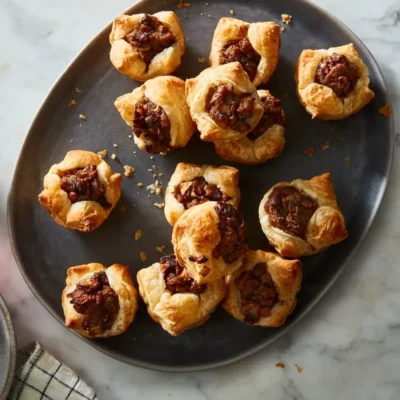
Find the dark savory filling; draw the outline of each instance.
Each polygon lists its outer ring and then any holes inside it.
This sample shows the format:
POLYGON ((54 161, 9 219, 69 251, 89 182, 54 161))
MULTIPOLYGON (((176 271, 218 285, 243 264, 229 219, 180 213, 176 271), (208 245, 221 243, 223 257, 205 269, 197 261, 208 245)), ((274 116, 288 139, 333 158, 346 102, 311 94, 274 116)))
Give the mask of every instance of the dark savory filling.
POLYGON ((240 293, 241 305, 241 310, 245 317, 245 322, 252 324, 256 323, 260 318, 269 317, 271 314, 271 310, 278 301, 278 295, 273 281, 265 263, 260 263, 255 265, 252 271, 244 271, 237 277, 235 283, 240 293))
POLYGON ((209 201, 229 201, 231 198, 222 192, 216 185, 208 183, 203 177, 198 177, 190 181, 186 181, 179 184, 175 186, 174 191, 174 195, 178 202, 184 205, 185 209, 187 209, 196 205, 209 201))
POLYGON ((184 272, 183 266, 182 268, 176 259, 175 255, 171 254, 172 255, 163 256, 160 260, 160 268, 164 275, 164 280, 167 287, 172 293, 186 293, 188 292, 199 295, 203 293, 206 288, 205 284, 201 285, 184 272))
POLYGON ((112 206, 107 201, 105 196, 106 190, 103 184, 101 184, 98 178, 97 169, 95 165, 89 165, 85 167, 66 171, 58 171, 57 173, 61 179, 61 189, 67 192, 69 200, 73 203, 81 201, 97 201, 104 209, 108 209, 112 206))
POLYGON ((241 133, 245 132, 249 130, 249 126, 246 122, 247 119, 252 118, 254 98, 248 94, 242 94, 238 95, 234 93, 234 89, 232 84, 222 84, 224 85, 214 86, 209 90, 206 101, 206 110, 218 126, 225 129, 230 128, 241 133))
POLYGON ((145 144, 146 151, 156 154, 164 152, 169 148, 170 140, 170 122, 168 117, 163 108, 155 104, 145 97, 143 97, 140 101, 136 103, 134 109, 133 132, 137 138, 143 135, 145 144))
POLYGON ((279 186, 274 188, 267 201, 264 206, 265 210, 269 216, 269 220, 271 225, 292 235, 304 238, 307 225, 310 219, 318 207, 318 203, 310 197, 303 195, 299 190, 292 186, 279 186))
POLYGON ((102 333, 111 328, 119 311, 119 299, 117 294, 110 286, 106 275, 103 271, 99 273, 94 273, 91 278, 78 283, 75 290, 67 297, 72 297, 70 302, 78 313, 84 315, 83 319, 81 323, 82 328, 92 334, 97 334, 102 333))
POLYGON ((335 92, 337 96, 342 98, 347 96, 354 88, 360 76, 360 74, 357 66, 349 61, 346 56, 335 53, 322 59, 318 67, 315 77, 315 82, 326 86, 330 88, 335 92))
POLYGON ((251 81, 253 81, 255 77, 257 72, 257 68, 260 61, 261 57, 255 50, 247 38, 245 38, 238 40, 232 40, 228 41, 224 47, 220 57, 220 63, 225 64, 233 62, 239 62, 243 67, 249 76, 251 81))
POLYGON ((126 37, 126 40, 137 50, 142 61, 148 65, 156 55, 176 42, 174 35, 170 32, 166 26, 155 17, 145 14, 141 20, 126 37))
POLYGON ((278 124, 286 128, 286 119, 284 113, 282 109, 282 105, 281 100, 271 95, 266 96, 259 98, 263 104, 264 109, 264 113, 261 119, 257 125, 247 136, 251 140, 255 140, 262 135, 264 132, 275 124, 278 124))
POLYGON ((245 229, 243 217, 240 211, 230 204, 224 202, 220 202, 214 207, 219 217, 219 222, 218 227, 221 239, 217 246, 213 249, 213 257, 217 258, 222 257, 226 263, 230 264, 234 262, 244 255, 247 250, 246 241, 246 229, 245 229))

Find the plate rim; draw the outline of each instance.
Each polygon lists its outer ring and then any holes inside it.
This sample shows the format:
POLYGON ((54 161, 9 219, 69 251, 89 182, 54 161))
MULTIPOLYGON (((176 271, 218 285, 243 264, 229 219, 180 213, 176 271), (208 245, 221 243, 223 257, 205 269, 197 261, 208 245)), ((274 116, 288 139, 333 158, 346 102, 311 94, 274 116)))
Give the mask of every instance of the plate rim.
MULTIPOLYGON (((385 195, 392 170, 394 154, 394 119, 392 114, 389 118, 390 133, 388 147, 388 157, 385 170, 378 193, 371 208, 371 212, 364 230, 358 241, 349 253, 331 280, 309 304, 287 324, 283 326, 275 336, 239 354, 221 361, 211 362, 186 366, 180 366, 160 365, 130 358, 116 352, 98 347, 95 342, 85 338, 73 331, 74 334, 97 350, 108 356, 128 364, 145 369, 164 372, 192 372, 203 371, 218 368, 232 364, 249 357, 263 349, 280 338, 296 325, 324 296, 337 280, 358 252, 370 232, 385 195)), ((11 216, 14 211, 13 200, 16 184, 16 174, 23 162, 21 156, 27 145, 27 140, 34 128, 36 122, 59 83, 68 72, 76 61, 88 51, 98 40, 102 36, 111 30, 112 20, 86 44, 68 64, 49 89, 38 109, 26 133, 16 162, 13 171, 13 175, 7 199, 7 221, 9 238, 13 255, 19 270, 30 290, 52 317, 64 326, 64 320, 52 311, 27 275, 16 246, 15 233, 11 216)), ((295 0, 300 3, 304 3, 340 26, 358 47, 362 47, 368 54, 382 81, 383 87, 388 103, 392 104, 391 97, 382 71, 377 61, 369 49, 359 37, 339 19, 318 5, 308 0, 295 0)), ((153 1, 151 0, 139 0, 137 3, 120 14, 133 14, 135 10, 153 1)))
POLYGON ((16 349, 17 347, 16 340, 15 331, 10 312, 4 299, 0 294, 0 310, 3 314, 5 318, 5 321, 8 331, 10 343, 10 363, 8 367, 7 376, 4 387, 0 389, 0 398, 6 398, 11 388, 13 383, 16 365, 17 353, 16 349))

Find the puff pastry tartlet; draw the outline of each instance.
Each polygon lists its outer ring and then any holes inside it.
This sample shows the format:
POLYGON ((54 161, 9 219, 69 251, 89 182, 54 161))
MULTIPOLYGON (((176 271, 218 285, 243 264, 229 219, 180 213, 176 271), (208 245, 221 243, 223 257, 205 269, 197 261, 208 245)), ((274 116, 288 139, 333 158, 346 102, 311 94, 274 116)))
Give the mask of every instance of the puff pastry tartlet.
POLYGON ((255 86, 265 83, 269 80, 276 68, 279 59, 280 39, 280 26, 273 22, 248 23, 234 18, 221 18, 215 31, 212 43, 210 58, 210 63, 211 67, 216 67, 220 65, 235 62, 240 62, 249 76, 255 86))
POLYGON ((168 149, 184 147, 190 139, 193 134, 195 129, 195 125, 192 121, 186 101, 185 92, 185 84, 181 79, 171 76, 163 76, 146 81, 146 83, 135 89, 130 93, 120 96, 115 102, 116 107, 127 124, 132 127, 134 135, 134 140, 140 149, 156 154, 167 151, 168 149))
POLYGON ((240 201, 240 190, 238 186, 239 178, 239 171, 235 168, 227 166, 218 167, 210 165, 206 165, 200 166, 192 164, 179 163, 176 168, 168 184, 165 197, 165 216, 169 223, 173 226, 181 215, 188 209, 196 205, 209 201, 223 201, 228 202, 237 208, 240 201))
POLYGON ((290 183, 282 182, 275 185, 264 195, 259 207, 259 216, 262 229, 268 240, 282 256, 294 258, 317 253, 347 238, 348 233, 345 227, 345 219, 338 206, 330 174, 326 173, 307 180, 296 179, 290 183))
POLYGON ((262 163, 281 154, 285 144, 285 140, 284 136, 286 124, 286 119, 281 105, 281 101, 270 94, 269 90, 258 90, 258 94, 264 107, 264 113, 261 119, 255 128, 244 137, 242 139, 229 141, 227 140, 214 142, 215 148, 218 154, 223 158, 228 161, 251 165, 262 163))
POLYGON ((239 62, 234 62, 214 68, 205 69, 195 78, 186 80, 186 96, 192 118, 197 123, 197 127, 201 134, 201 139, 206 141, 223 140, 237 140, 243 137, 256 126, 263 114, 263 107, 255 87, 251 82, 247 74, 239 62))
POLYGON ((105 338, 123 333, 133 321, 138 307, 138 294, 131 277, 128 267, 119 264, 115 264, 107 268, 97 262, 69 268, 67 272, 66 286, 62 294, 62 305, 65 317, 65 326, 86 337, 93 338, 105 338))
POLYGON ((301 260, 286 260, 274 253, 258 251, 249 251, 246 255, 240 268, 226 277, 227 289, 227 295, 222 304, 225 310, 237 319, 252 325, 266 327, 277 327, 283 324, 286 318, 293 310, 296 304, 296 296, 300 288, 302 276, 301 260))
POLYGON ((229 203, 209 201, 189 209, 179 218, 174 226, 172 238, 175 254, 179 262, 199 284, 210 282, 230 273, 241 266, 243 256, 247 252, 246 239, 246 230, 241 212, 229 203))
POLYGON ((44 189, 39 196, 39 200, 43 207, 48 211, 55 221, 66 228, 89 232, 101 225, 111 212, 120 198, 122 176, 118 173, 113 173, 109 165, 94 153, 87 151, 75 150, 68 152, 61 163, 53 165, 44 178, 44 189))
POLYGON ((219 303, 225 296, 226 288, 224 278, 220 278, 212 282, 202 285, 193 280, 179 264, 174 255, 169 255, 161 258, 160 262, 139 271, 137 275, 140 294, 147 306, 148 311, 153 320, 161 324, 162 328, 175 337, 186 330, 196 327, 204 323, 215 309, 219 303))
POLYGON ((185 41, 183 29, 176 14, 170 11, 164 11, 151 15, 146 14, 126 15, 118 16, 113 22, 112 30, 110 36, 111 49, 110 54, 110 60, 117 70, 133 79, 143 82, 151 78, 162 75, 168 75, 174 72, 179 66, 181 62, 181 58, 185 50, 185 41))
POLYGON ((295 75, 297 86, 297 94, 300 101, 313 118, 317 118, 325 120, 335 120, 345 118, 357 112, 374 98, 374 93, 369 87, 369 74, 368 69, 359 56, 353 44, 351 43, 343 46, 316 50, 303 50, 298 60, 295 75))

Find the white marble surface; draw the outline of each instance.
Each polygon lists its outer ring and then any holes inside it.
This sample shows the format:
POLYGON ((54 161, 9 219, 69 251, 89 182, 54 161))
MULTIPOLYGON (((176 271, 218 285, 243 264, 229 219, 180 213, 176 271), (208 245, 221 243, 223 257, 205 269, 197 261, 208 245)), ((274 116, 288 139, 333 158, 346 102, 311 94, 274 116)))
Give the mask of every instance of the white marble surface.
MULTIPOLYGON (((34 339, 40 340, 51 352, 73 368, 98 391, 99 397, 104 400, 141 399, 232 399, 307 400, 396 400, 400 399, 400 267, 399 263, 400 225, 400 153, 396 151, 392 175, 386 197, 372 230, 355 260, 317 307, 285 337, 259 354, 231 366, 208 372, 184 374, 159 373, 128 366, 103 355, 80 340, 58 323, 33 296, 23 280, 13 259, 7 236, 6 217, 6 201, 14 165, 26 131, 48 89, 73 57, 111 18, 130 6, 133 0, 94 1, 89 0, 0 0, 0 138, 0 291, 10 306, 20 346, 34 339), (286 369, 275 368, 278 361, 287 363, 286 369), (295 362, 304 368, 300 375, 295 368, 295 362)), ((321 0, 316 2, 346 23, 367 45, 379 62, 390 88, 394 110, 400 107, 400 0, 321 0)), ((400 131, 400 112, 396 118, 396 129, 400 131)))

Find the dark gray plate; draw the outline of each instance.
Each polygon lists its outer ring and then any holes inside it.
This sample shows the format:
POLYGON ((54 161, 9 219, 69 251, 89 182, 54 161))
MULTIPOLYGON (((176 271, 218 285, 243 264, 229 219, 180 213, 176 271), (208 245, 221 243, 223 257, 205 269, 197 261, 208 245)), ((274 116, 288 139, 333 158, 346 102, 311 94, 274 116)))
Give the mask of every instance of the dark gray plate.
MULTIPOLYGON (((265 329, 247 326, 235 320, 219 308, 207 323, 176 338, 170 336, 152 321, 141 304, 134 324, 123 335, 105 340, 87 341, 100 350, 125 362, 152 369, 175 371, 201 370, 228 364, 251 354, 271 343, 292 326, 316 303, 341 272, 364 238, 373 221, 387 184, 393 149, 392 121, 378 114, 378 108, 389 101, 382 75, 375 61, 363 43, 338 21, 314 5, 299 0, 251 1, 213 1, 205 8, 205 0, 191 2, 191 8, 177 9, 177 1, 147 0, 132 8, 130 13, 153 12, 172 9, 180 16, 187 38, 187 49, 177 75, 183 78, 195 77, 207 65, 197 63, 198 57, 208 57, 213 32, 219 19, 234 10, 237 17, 250 22, 271 20, 280 21, 280 13, 289 13, 295 17, 282 36, 282 45, 279 66, 268 86, 272 93, 282 98, 289 125, 286 133, 287 145, 282 157, 262 165, 253 167, 239 166, 241 176, 240 185, 243 197, 241 207, 248 225, 250 248, 262 249, 267 246, 258 221, 258 205, 265 191, 278 181, 310 177, 328 171, 332 173, 339 202, 345 215, 350 236, 348 240, 316 256, 304 259, 304 278, 296 309, 283 328, 265 329), (296 99, 293 73, 297 58, 303 48, 324 48, 353 42, 369 68, 375 100, 355 116, 339 122, 312 121, 296 99), (318 149, 311 159, 302 153, 311 145, 318 149), (320 149, 327 139, 331 147, 324 152, 320 149), (351 157, 351 163, 345 163, 345 157, 351 157)), ((39 111, 26 138, 16 169, 9 199, 9 226, 16 259, 29 286, 44 305, 59 321, 63 321, 60 296, 65 283, 65 273, 69 266, 95 261, 108 265, 117 262, 129 265, 133 274, 160 258, 154 247, 168 243, 168 251, 172 250, 170 243, 171 230, 162 212, 152 204, 163 200, 153 194, 149 199, 145 188, 139 189, 136 185, 140 180, 147 186, 154 181, 148 169, 154 164, 165 174, 161 180, 165 186, 178 162, 225 164, 216 154, 212 144, 200 141, 196 135, 184 150, 169 153, 167 157, 157 156, 154 162, 147 153, 136 150, 128 136, 131 132, 113 106, 113 101, 120 95, 130 91, 139 84, 117 72, 108 60, 110 25, 94 39, 73 62, 55 85, 39 111), (42 179, 51 165, 61 160, 70 149, 105 150, 118 155, 116 162, 107 158, 114 170, 121 171, 126 163, 137 168, 133 179, 123 179, 123 194, 120 204, 126 207, 125 214, 116 208, 106 223, 93 233, 84 234, 67 230, 57 225, 38 203, 37 196, 42 187, 42 179), (143 229, 144 237, 135 243, 134 234, 137 229, 143 229), (71 99, 78 99, 79 105, 74 108, 66 106, 71 99), (139 251, 147 252, 148 262, 141 262, 139 251), (87 115, 87 122, 77 118, 80 113, 87 115), (83 89, 81 95, 74 92, 77 86, 83 89), (113 143, 120 146, 113 150, 113 143)))
POLYGON ((15 334, 10 314, 2 297, 0 295, 0 399, 5 399, 11 387, 15 371, 16 357, 16 347, 15 334))

